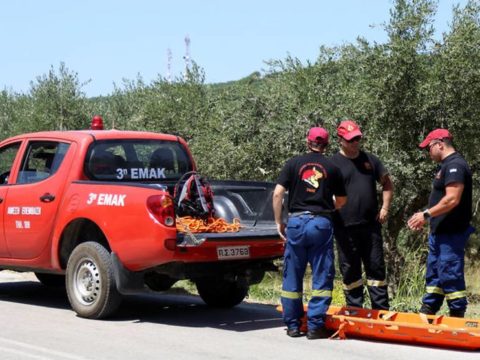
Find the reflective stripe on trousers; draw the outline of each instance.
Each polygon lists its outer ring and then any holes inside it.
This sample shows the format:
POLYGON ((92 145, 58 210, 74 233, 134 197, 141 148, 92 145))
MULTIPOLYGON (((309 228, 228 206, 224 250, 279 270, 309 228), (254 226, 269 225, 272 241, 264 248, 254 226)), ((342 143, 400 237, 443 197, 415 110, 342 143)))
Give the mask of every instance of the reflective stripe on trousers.
POLYGON ((364 292, 362 276, 362 263, 365 270, 367 280, 366 283, 373 309, 389 309, 388 292, 383 251, 383 243, 381 231, 381 227, 379 223, 373 223, 354 226, 342 226, 338 224, 335 228, 335 235, 337 242, 337 247, 339 258, 339 264, 343 279, 343 288, 345 295, 347 306, 363 307, 364 299, 364 292))
POLYGON ((284 258, 283 280, 281 301, 283 308, 283 315, 284 321, 288 328, 299 328, 300 320, 304 314, 302 298, 303 290, 303 280, 307 264, 310 263, 312 270, 312 297, 308 303, 307 324, 309 329, 316 329, 324 326, 325 316, 331 301, 334 277, 333 232, 330 220, 321 216, 303 215, 289 218, 286 231, 287 239, 284 258))
MULTIPOLYGON (((359 280, 354 282, 350 284, 343 284, 343 289, 346 290, 352 290, 356 288, 364 286, 363 285, 363 278, 359 280)), ((367 286, 374 287, 379 287, 386 286, 387 282, 384 280, 375 280, 367 279, 367 286)))
POLYGON ((373 280, 367 279, 367 286, 376 287, 380 287, 388 285, 386 284, 388 283, 384 280, 373 280))
POLYGON ((443 234, 429 234, 429 253, 427 259, 426 286, 426 293, 423 298, 423 303, 427 305, 436 313, 440 308, 445 298, 450 310, 460 310, 464 311, 467 307, 466 290, 464 275, 464 260, 466 243, 470 235, 474 231, 474 227, 469 227, 463 233, 443 234))
POLYGON ((363 279, 360 279, 352 283, 348 284, 343 284, 343 289, 348 291, 359 287, 363 287, 363 279))
POLYGON ((449 294, 444 293, 442 289, 437 287, 431 286, 427 286, 426 289, 426 293, 429 294, 437 294, 443 296, 444 296, 447 301, 457 299, 468 296, 466 290, 457 291, 452 293, 447 293, 449 294))

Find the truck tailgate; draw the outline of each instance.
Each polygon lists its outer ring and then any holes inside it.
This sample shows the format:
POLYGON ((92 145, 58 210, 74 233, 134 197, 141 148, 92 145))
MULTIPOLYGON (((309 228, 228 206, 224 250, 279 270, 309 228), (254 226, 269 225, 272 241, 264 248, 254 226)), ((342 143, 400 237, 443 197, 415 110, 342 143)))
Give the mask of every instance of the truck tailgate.
POLYGON ((242 227, 239 232, 210 233, 178 233, 177 238, 177 243, 179 244, 192 242, 194 243, 200 241, 226 241, 249 240, 279 240, 280 238, 276 228, 275 224, 267 224, 269 225, 246 226, 242 227))

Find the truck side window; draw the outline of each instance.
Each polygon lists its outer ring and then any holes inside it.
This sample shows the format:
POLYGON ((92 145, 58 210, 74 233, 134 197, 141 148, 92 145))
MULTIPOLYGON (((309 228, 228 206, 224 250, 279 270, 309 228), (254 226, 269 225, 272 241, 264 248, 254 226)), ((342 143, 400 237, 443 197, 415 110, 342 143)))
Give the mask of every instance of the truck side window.
POLYGON ((50 141, 30 141, 26 150, 17 181, 18 184, 24 184, 37 182, 47 178, 54 174, 58 170, 69 147, 69 144, 50 141))
POLYGON ((8 180, 13 163, 18 152, 20 146, 20 142, 16 143, 10 144, 0 149, 0 185, 4 185, 8 183, 8 180))

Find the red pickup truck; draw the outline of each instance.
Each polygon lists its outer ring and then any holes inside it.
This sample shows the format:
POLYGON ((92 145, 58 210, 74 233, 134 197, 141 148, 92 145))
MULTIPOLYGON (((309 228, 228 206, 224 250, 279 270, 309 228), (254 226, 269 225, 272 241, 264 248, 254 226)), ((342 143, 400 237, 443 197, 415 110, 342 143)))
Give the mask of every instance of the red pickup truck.
POLYGON ((194 233, 177 231, 175 208, 172 191, 182 175, 197 168, 186 143, 178 136, 146 132, 103 130, 32 132, 0 142, 0 218, 3 226, 0 232, 0 268, 18 271, 33 271, 44 285, 64 284, 72 307, 80 317, 103 318, 113 313, 119 306, 122 295, 148 290, 167 291, 177 280, 190 279, 195 283, 202 299, 211 306, 230 307, 239 304, 248 293, 249 286, 261 281, 266 271, 275 270, 273 260, 283 255, 284 244, 277 235, 271 207, 272 183, 228 181, 211 182, 216 215, 230 222, 239 217, 243 228, 233 233, 194 233))

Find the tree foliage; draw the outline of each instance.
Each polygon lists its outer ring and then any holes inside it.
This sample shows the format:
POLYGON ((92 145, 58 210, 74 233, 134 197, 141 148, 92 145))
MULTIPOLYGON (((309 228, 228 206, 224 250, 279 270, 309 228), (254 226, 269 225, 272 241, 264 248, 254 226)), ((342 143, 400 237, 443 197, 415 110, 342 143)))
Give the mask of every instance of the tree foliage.
POLYGON ((40 130, 59 130, 81 128, 88 122, 85 111, 86 99, 85 95, 81 90, 82 85, 78 79, 78 74, 70 71, 62 62, 57 73, 53 67, 50 70, 47 75, 37 77, 36 81, 31 83, 30 96, 33 104, 31 116, 25 121, 29 128, 34 128, 40 130))

